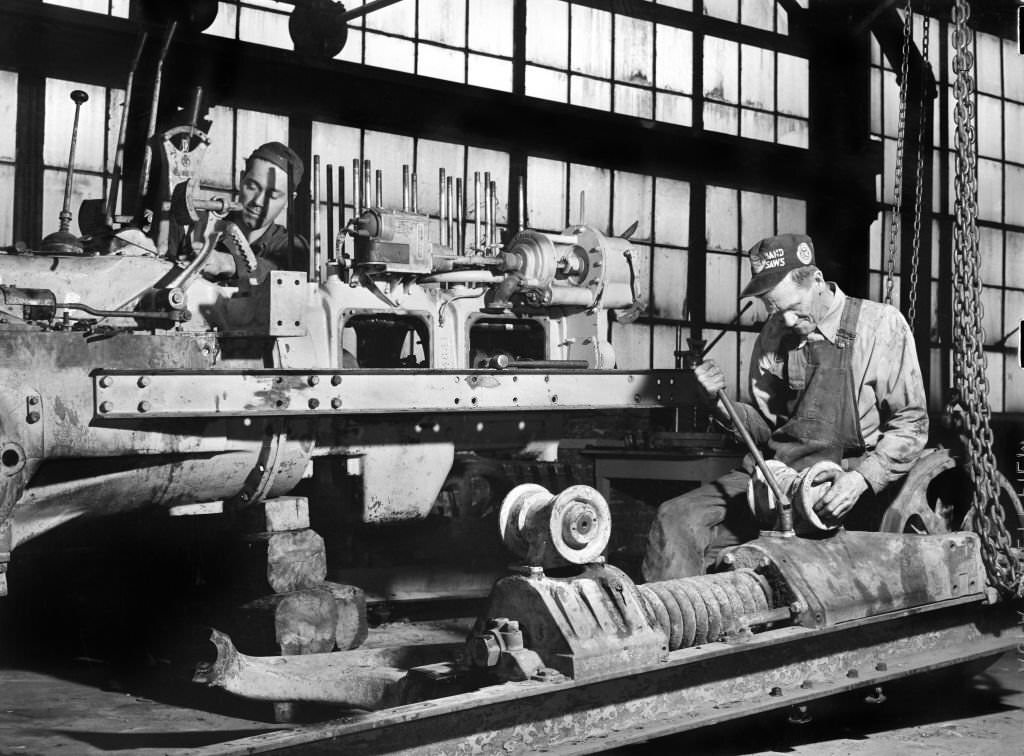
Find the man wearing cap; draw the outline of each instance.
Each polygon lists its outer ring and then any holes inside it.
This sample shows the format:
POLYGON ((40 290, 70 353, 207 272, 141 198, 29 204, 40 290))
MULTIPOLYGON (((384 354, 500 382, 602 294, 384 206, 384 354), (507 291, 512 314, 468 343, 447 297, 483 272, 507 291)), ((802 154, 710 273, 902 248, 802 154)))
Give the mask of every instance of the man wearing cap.
MULTIPOLYGON (((301 159, 291 148, 279 142, 268 142, 259 147, 245 160, 245 168, 240 177, 239 199, 242 209, 229 214, 227 219, 243 230, 257 261, 257 269, 250 274, 260 280, 272 269, 307 270, 309 253, 306 241, 275 222, 294 196, 295 190, 303 178, 304 167, 301 159)), ((207 277, 219 279, 232 279, 238 275, 236 257, 229 252, 214 250, 202 270, 207 277)))
MULTIPOLYGON (((766 458, 774 458, 799 472, 824 459, 839 463, 843 469, 830 474, 831 486, 814 509, 824 524, 834 526, 845 521, 864 492, 879 493, 903 477, 919 456, 928 436, 927 404, 911 328, 893 306, 847 296, 815 266, 813 242, 806 235, 784 234, 762 240, 749 251, 752 277, 740 297, 760 297, 769 315, 752 349, 749 380, 752 404, 734 402, 737 413, 766 458)), ((757 537, 759 527, 745 500, 753 464, 749 454, 743 468, 662 504, 650 533, 642 571, 648 581, 702 574, 721 548, 757 537)), ((703 390, 715 401, 715 417, 732 431, 729 417, 717 395, 727 387, 721 370, 709 359, 696 368, 695 374, 703 390)))

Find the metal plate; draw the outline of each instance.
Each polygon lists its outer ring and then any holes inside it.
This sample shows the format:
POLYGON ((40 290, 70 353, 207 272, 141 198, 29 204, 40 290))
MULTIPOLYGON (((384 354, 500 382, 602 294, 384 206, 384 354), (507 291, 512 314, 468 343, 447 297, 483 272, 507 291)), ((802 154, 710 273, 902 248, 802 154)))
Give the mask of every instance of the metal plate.
POLYGON ((674 406, 694 399, 684 393, 680 374, 675 371, 624 372, 620 371, 435 371, 430 370, 348 371, 252 370, 248 371, 100 371, 93 374, 95 416, 104 418, 246 416, 429 412, 577 410, 631 408, 641 409, 674 406))

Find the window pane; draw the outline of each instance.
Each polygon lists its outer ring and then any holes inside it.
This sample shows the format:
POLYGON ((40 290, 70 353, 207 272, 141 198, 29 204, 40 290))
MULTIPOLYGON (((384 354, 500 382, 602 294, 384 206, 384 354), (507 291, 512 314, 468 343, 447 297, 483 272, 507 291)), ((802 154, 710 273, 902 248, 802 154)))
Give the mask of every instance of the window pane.
POLYGON ((290 50, 295 49, 288 30, 288 15, 244 7, 239 8, 238 37, 244 41, 290 50))
MULTIPOLYGON (((466 0, 432 0, 428 3, 398 3, 411 9, 419 5, 418 24, 419 38, 457 47, 464 47, 466 43, 466 0)), ((384 26, 385 31, 395 31, 391 27, 384 26)), ((474 5, 491 5, 487 3, 474 3, 474 5)))
POLYGON ((775 83, 774 73, 775 65, 775 56, 773 52, 763 48, 745 45, 741 47, 741 101, 743 105, 755 107, 765 110, 773 110, 775 103, 774 91, 775 83))
POLYGON ((1024 164, 1024 105, 1008 102, 1004 102, 1005 124, 1005 133, 1011 137, 1005 140, 1005 159, 1009 161, 1024 164))
POLYGON ((566 167, 565 162, 529 157, 527 163, 527 195, 528 221, 531 227, 549 231, 560 231, 564 229, 566 216, 566 167))
POLYGON ((568 56, 568 4, 559 0, 531 0, 527 6, 526 60, 560 68, 566 68, 568 56))
POLYGON ((806 229, 806 200, 783 197, 777 197, 776 202, 776 210, 777 214, 776 233, 804 233, 806 229))
POLYGON ((765 2, 762 0, 741 0, 740 17, 741 23, 768 31, 773 31, 775 3, 765 2))
POLYGON ((611 83, 577 75, 572 75, 570 79, 570 102, 576 105, 607 110, 611 110, 611 83))
POLYGON ((675 249, 655 248, 653 264, 654 268, 654 286, 651 302, 651 314, 657 317, 680 319, 687 318, 684 309, 687 297, 688 255, 686 251, 675 249))
POLYGON ((650 335, 649 326, 635 323, 627 324, 616 322, 612 324, 612 343, 615 349, 616 359, 616 364, 619 369, 627 369, 641 370, 650 368, 650 335))
POLYGON ((411 40, 399 39, 368 32, 365 36, 365 63, 369 65, 410 73, 414 73, 414 44, 411 40))
MULTIPOLYGON (((366 28, 407 37, 414 37, 416 32, 416 3, 406 1, 384 7, 364 16, 366 28)), ((442 4, 445 0, 431 0, 431 6, 435 8, 442 4)))
POLYGON ((465 83, 465 53, 458 51, 426 44, 419 44, 418 71, 420 75, 443 79, 460 83, 465 83))
POLYGON ((469 2, 469 42, 471 49, 498 55, 512 56, 512 28, 513 0, 487 0, 487 2, 469 2))
POLYGON ((693 67, 692 32, 688 30, 659 24, 656 28, 657 40, 656 49, 656 83, 659 88, 688 94, 692 92, 693 67))
POLYGON ((738 102, 738 45, 734 42, 710 36, 704 38, 703 70, 703 91, 705 96, 713 100, 734 103, 738 102))
POLYGON ((707 130, 736 135, 738 131, 738 108, 705 101, 704 114, 704 125, 707 130))
POLYGON ((107 120, 106 101, 106 90, 102 87, 54 79, 46 79, 45 107, 46 119, 44 133, 44 163, 48 166, 67 166, 76 105, 70 98, 70 93, 75 90, 83 90, 90 98, 80 107, 78 136, 76 147, 75 170, 102 171, 104 167, 107 120))
POLYGON ((778 80, 778 108, 780 112, 790 115, 808 117, 808 59, 788 55, 780 53, 777 60, 778 80))
POLYGON ((635 221, 639 223, 633 236, 633 240, 649 240, 651 236, 651 219, 653 196, 653 180, 651 176, 618 171, 614 172, 614 197, 613 228, 616 234, 620 233, 635 221))
POLYGON ((741 220, 740 245, 743 249, 749 248, 759 240, 775 233, 775 205, 773 196, 743 190, 740 194, 741 220))
POLYGON ((992 157, 997 159, 1002 157, 1002 124, 1000 100, 980 94, 977 100, 977 108, 978 150, 980 155, 992 157))
POLYGON ((1007 205, 1005 222, 1012 225, 1024 226, 1024 202, 1019 201, 1024 195, 1024 168, 1007 164, 1006 169, 1006 181, 1005 196, 1014 199, 1007 205))
POLYGON ((741 120, 740 132, 741 136, 764 141, 774 141, 775 136, 774 129, 774 118, 771 114, 747 109, 741 109, 741 120))
POLYGON ((688 182, 657 177, 655 184, 655 241, 660 244, 689 246, 690 198, 690 186, 688 182))
POLYGON ((617 84, 614 87, 614 98, 615 102, 614 109, 616 113, 648 119, 653 118, 653 94, 651 90, 617 84))
MULTIPOLYGON (((979 218, 998 222, 1002 220, 1003 199, 1002 182, 1002 163, 985 159, 978 159, 978 210, 979 218)), ((1008 197, 1021 196, 1008 193, 1008 197)))
POLYGON ((734 250, 740 247, 737 236, 738 232, 738 192, 734 189, 712 186, 708 186, 706 196, 706 240, 708 249, 727 250, 734 250))
POLYGON ((580 221, 579 205, 581 191, 585 193, 583 224, 592 226, 604 233, 615 235, 616 231, 610 224, 611 171, 606 168, 576 164, 571 164, 569 171, 570 222, 575 223, 580 221))
MULTIPOLYGON (((1017 288, 1024 289, 1024 234, 1015 232, 1006 232, 1006 285, 1017 288)), ((1024 319, 1024 309, 1020 310, 1021 319, 1024 319)))
POLYGON ((444 168, 447 176, 461 176, 464 162, 464 147, 458 144, 421 139, 417 143, 417 200, 419 211, 436 215, 439 211, 439 169, 444 168))
MULTIPOLYGON (((42 230, 44 236, 59 229, 59 214, 62 209, 67 171, 47 169, 44 172, 42 230)), ((72 233, 76 233, 78 223, 77 210, 84 199, 99 199, 104 197, 103 181, 100 176, 76 171, 72 188, 70 204, 74 218, 71 225, 72 233)))
POLYGON ((703 0, 703 9, 705 14, 728 21, 735 22, 739 22, 739 9, 738 0, 703 0))
POLYGON ((510 92, 512 88, 512 75, 513 71, 511 61, 480 55, 470 54, 468 64, 468 81, 469 85, 485 87, 502 91, 510 92))
MULTIPOLYGON (((384 207, 400 208, 402 200, 402 164, 413 165, 413 139, 410 137, 367 130, 364 135, 364 158, 371 161, 373 187, 376 186, 376 170, 381 170, 382 196, 384 207)), ((374 197, 368 198, 368 204, 375 204, 376 189, 374 187, 374 197)))
POLYGON ((1011 49, 1003 58, 1003 76, 1004 96, 1019 102, 1024 102, 1024 56, 1017 54, 1015 43, 1009 42, 1011 49))
POLYGON ((685 126, 692 125, 692 99, 688 96, 673 95, 664 93, 657 93, 655 97, 655 118, 659 121, 685 126))
POLYGON ((558 71, 527 65, 525 73, 525 92, 527 96, 563 102, 567 100, 567 74, 558 71))
POLYGON ((999 285, 1003 284, 1003 236, 1000 230, 987 227, 980 227, 979 234, 980 275, 983 283, 999 285))
POLYGON ((777 140, 779 144, 803 148, 809 147, 809 128, 808 121, 801 119, 787 118, 779 116, 777 119, 777 140))
POLYGON ((18 73, 0 70, 0 160, 15 160, 15 155, 18 73))
POLYGON ((988 34, 976 32, 975 66, 973 72, 976 77, 978 91, 998 96, 1001 94, 1001 41, 998 37, 988 34))
POLYGON ((9 164, 0 164, 0 239, 11 241, 13 234, 13 209, 14 187, 14 166, 9 164))
POLYGON ((739 290, 739 256, 732 254, 708 253, 706 257, 707 290, 715 292, 715 296, 706 297, 705 307, 707 320, 716 323, 727 323, 736 316, 739 290))
POLYGON ((572 9, 572 36, 571 67, 573 71, 606 78, 611 78, 611 46, 612 32, 611 13, 573 4, 572 9))
POLYGON ((615 76, 617 80, 633 84, 649 86, 653 84, 653 23, 621 15, 615 17, 615 76))
MULTIPOLYGON (((472 204, 474 173, 479 172, 483 182, 485 173, 489 172, 491 176, 491 181, 495 183, 497 197, 499 201, 495 221, 502 224, 507 223, 507 203, 506 199, 509 195, 509 155, 505 152, 473 147, 468 147, 467 152, 466 195, 468 203, 472 204)), ((484 198, 481 192, 481 204, 484 198)))

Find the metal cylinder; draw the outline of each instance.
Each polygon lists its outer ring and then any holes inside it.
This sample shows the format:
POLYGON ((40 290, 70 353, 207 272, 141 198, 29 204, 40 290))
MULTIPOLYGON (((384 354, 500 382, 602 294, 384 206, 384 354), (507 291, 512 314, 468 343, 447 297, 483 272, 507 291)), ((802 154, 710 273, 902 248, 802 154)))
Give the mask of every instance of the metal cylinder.
POLYGON ((454 221, 455 203, 453 193, 453 180, 451 176, 446 179, 445 193, 446 199, 446 237, 448 240, 448 246, 452 247, 453 249, 457 247, 457 237, 455 233, 454 221))
POLYGON ((491 194, 491 189, 492 183, 490 179, 490 172, 484 172, 484 179, 483 193, 484 215, 484 240, 481 246, 485 249, 490 246, 491 240, 492 207, 491 194))
POLYGON ((310 281, 319 282, 320 276, 322 241, 320 231, 320 155, 313 155, 312 196, 312 235, 313 239, 312 250, 312 255, 310 256, 308 277, 310 281))
POLYGON ((500 241, 497 229, 497 210, 498 202, 496 190, 496 182, 491 181, 490 184, 490 200, 491 204, 490 215, 491 221, 490 232, 488 240, 489 244, 498 244, 500 241))
POLYGON ((446 173, 444 168, 439 168, 438 198, 439 236, 440 246, 447 246, 448 242, 446 234, 447 229, 446 224, 447 207, 446 206, 446 173))
POLYGON ((544 567, 572 564, 584 564, 596 561, 607 546, 611 531, 611 516, 607 503, 601 494, 591 487, 583 485, 571 486, 556 496, 542 486, 535 484, 523 484, 512 489, 503 501, 499 515, 499 525, 504 543, 513 553, 525 559, 527 564, 544 567))
POLYGON ((458 255, 465 255, 464 235, 463 212, 464 197, 463 182, 462 178, 457 178, 455 182, 455 221, 456 249, 458 255))
POLYGON ((354 159, 352 167, 353 194, 354 212, 354 216, 360 215, 363 210, 362 192, 361 165, 359 159, 354 159))
POLYGON ((370 160, 363 160, 363 190, 362 201, 364 210, 368 208, 374 197, 372 178, 372 168, 370 160))
POLYGON ((408 212, 410 207, 410 168, 408 164, 403 164, 402 169, 402 209, 404 212, 408 212))
POLYGON ((480 192, 481 188, 480 180, 480 174, 478 171, 474 173, 474 209, 473 213, 474 219, 474 248, 479 249, 481 246, 480 192))
POLYGON ((382 170, 378 168, 375 172, 375 206, 378 208, 383 208, 383 191, 382 170))

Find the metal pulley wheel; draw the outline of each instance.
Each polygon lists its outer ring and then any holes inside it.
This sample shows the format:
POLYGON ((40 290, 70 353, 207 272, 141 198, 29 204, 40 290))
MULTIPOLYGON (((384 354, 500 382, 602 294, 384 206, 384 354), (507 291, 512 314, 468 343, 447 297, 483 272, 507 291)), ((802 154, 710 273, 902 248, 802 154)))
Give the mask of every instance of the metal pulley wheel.
POLYGON ((499 527, 504 542, 511 551, 531 565, 544 567, 595 562, 606 548, 611 534, 611 520, 610 511, 604 497, 592 487, 584 485, 571 486, 556 496, 542 486, 535 484, 523 484, 512 489, 503 501, 499 515, 499 527))
MULTIPOLYGON (((818 515, 814 507, 831 487, 829 483, 814 484, 815 479, 823 472, 841 471, 841 467, 832 461, 820 461, 805 470, 799 472, 777 460, 766 460, 766 464, 775 477, 779 485, 792 502, 798 530, 804 532, 826 531, 835 530, 839 525, 826 525, 818 515)), ((748 503, 755 516, 764 527, 773 527, 777 519, 777 504, 774 494, 760 471, 756 469, 748 484, 748 503)))
POLYGON ((313 0, 296 6, 289 19, 289 30, 296 52, 302 55, 322 59, 331 59, 341 52, 347 40, 348 28, 345 16, 346 10, 342 3, 331 0, 313 0))

